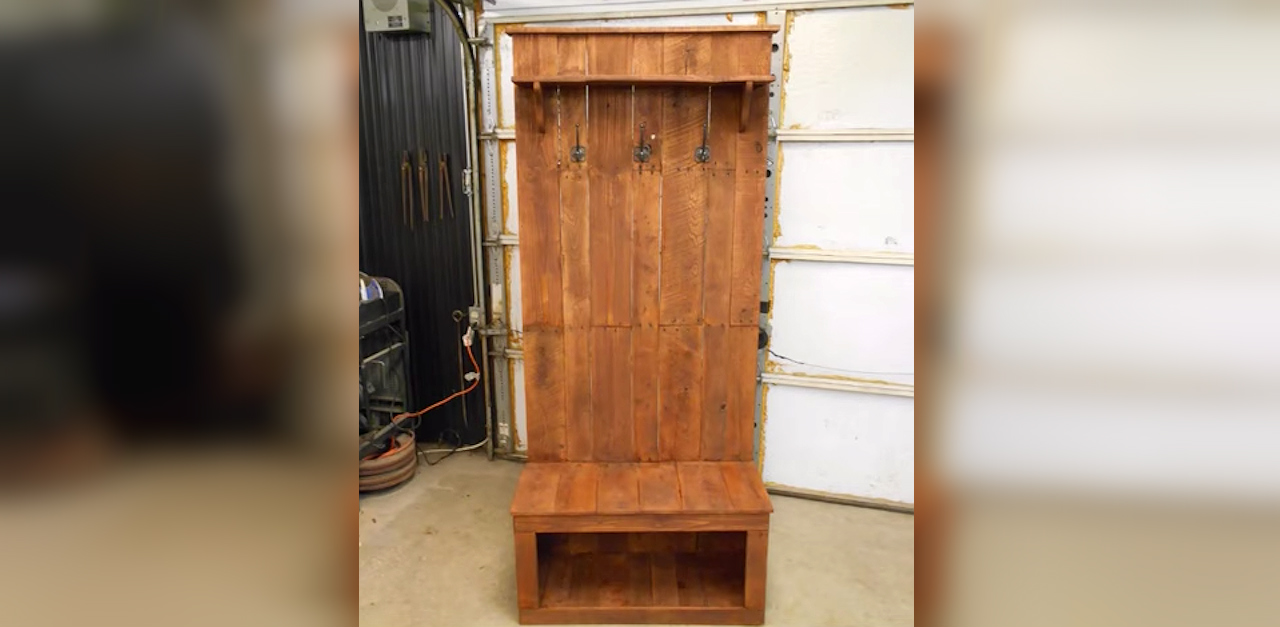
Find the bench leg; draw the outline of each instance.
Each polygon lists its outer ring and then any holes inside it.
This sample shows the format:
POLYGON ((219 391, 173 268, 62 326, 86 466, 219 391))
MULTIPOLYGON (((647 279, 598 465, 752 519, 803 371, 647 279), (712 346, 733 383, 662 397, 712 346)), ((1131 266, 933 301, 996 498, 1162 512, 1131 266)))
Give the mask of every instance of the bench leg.
POLYGON ((747 532, 746 547, 744 604, 747 609, 764 610, 767 567, 768 539, 768 530, 752 530, 747 532))
POLYGON ((531 532, 515 532, 515 562, 517 581, 517 587, 518 607, 522 609, 532 609, 538 607, 538 571, 536 535, 531 532))

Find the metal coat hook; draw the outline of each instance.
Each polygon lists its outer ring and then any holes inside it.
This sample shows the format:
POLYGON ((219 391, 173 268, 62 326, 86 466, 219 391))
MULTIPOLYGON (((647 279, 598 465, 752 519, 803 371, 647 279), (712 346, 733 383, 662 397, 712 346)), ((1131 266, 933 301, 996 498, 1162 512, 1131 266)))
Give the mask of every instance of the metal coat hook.
POLYGON ((636 146, 633 152, 633 158, 636 162, 645 163, 649 160, 651 152, 651 146, 646 142, 645 123, 641 122, 639 125, 639 145, 636 146))
POLYGON ((711 153, 708 144, 708 138, 709 126, 711 115, 711 87, 708 85, 706 111, 703 127, 702 145, 696 147, 693 155, 696 162, 701 163, 705 163, 709 161, 711 153))
POLYGON ((580 144, 580 129, 578 124, 575 124, 575 144, 570 152, 570 157, 572 162, 579 163, 585 160, 586 152, 585 147, 580 144))
POLYGON ((707 144, 708 138, 708 124, 704 122, 703 129, 703 134, 702 145, 696 147, 693 155, 695 160, 700 163, 706 163, 710 158, 710 150, 707 144))

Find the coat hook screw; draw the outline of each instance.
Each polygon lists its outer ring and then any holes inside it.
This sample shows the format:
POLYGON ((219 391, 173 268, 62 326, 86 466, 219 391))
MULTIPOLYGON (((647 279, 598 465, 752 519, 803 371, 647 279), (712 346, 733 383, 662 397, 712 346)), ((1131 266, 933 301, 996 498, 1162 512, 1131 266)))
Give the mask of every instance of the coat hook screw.
POLYGON ((646 137, 645 130, 645 123, 641 122, 639 126, 639 145, 635 147, 633 154, 633 158, 636 162, 645 163, 649 160, 651 152, 651 146, 645 141, 646 137))
POLYGON ((571 150, 570 157, 572 162, 579 163, 585 160, 586 152, 585 148, 580 143, 580 132, 579 125, 575 123, 575 144, 571 150))

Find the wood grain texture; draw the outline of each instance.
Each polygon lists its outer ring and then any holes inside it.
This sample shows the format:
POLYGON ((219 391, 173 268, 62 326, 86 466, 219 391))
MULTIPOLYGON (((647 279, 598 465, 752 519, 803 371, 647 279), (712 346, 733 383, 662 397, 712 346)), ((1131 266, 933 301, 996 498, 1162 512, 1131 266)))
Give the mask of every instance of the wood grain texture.
POLYGON ((629 74, 560 75, 515 75, 511 80, 515 85, 549 88, 565 86, 626 87, 644 88, 678 86, 716 86, 757 89, 772 82, 774 78, 770 73, 749 75, 745 74, 723 75, 704 74, 694 75, 661 75, 637 76, 629 74))
POLYGON ((723 366, 727 372, 728 395, 728 410, 725 433, 725 458, 746 461, 754 460, 755 431, 754 427, 755 417, 756 382, 759 329, 754 326, 730 327, 728 333, 728 348, 723 366))
POLYGON ((753 463, 728 463, 718 465, 733 509, 739 511, 772 511, 772 506, 766 491, 758 468, 753 463))
POLYGON ((563 332, 555 329, 527 329, 524 334, 526 407, 528 415, 533 419, 528 420, 527 449, 530 461, 559 461, 565 459, 565 443, 564 342, 563 332))
MULTIPOLYGON (((588 162, 574 163, 568 156, 575 143, 575 124, 583 141, 589 134, 585 88, 565 86, 556 91, 558 106, 552 117, 557 128, 557 159, 560 175, 560 216, 562 237, 564 326, 570 329, 584 328, 590 324, 591 306, 591 280, 589 186, 588 162)), ((563 36, 559 38, 558 51, 561 66, 567 65, 579 71, 585 71, 587 60, 586 36, 563 36)))
POLYGON ((594 437, 593 458, 597 461, 609 461, 622 462, 635 460, 631 378, 631 334, 629 329, 606 327, 593 327, 591 331, 592 355, 591 385, 592 389, 592 428, 594 437))
POLYGON ((772 511, 758 468, 750 461, 627 463, 528 463, 521 475, 511 509, 514 516, 597 513, 604 514, 676 514, 690 512, 719 513, 767 513, 772 511), (582 489, 591 490, 593 495, 581 494, 582 489))
POLYGON ((697 326, 660 327, 659 340, 659 457, 665 461, 689 461, 699 459, 701 439, 700 433, 703 388, 702 341, 702 328, 697 326))
MULTIPOLYGON (((751 102, 744 130, 735 136, 736 150, 733 214, 730 324, 743 326, 758 326, 761 276, 763 260, 763 238, 766 184, 777 179, 767 178, 768 89, 755 89, 747 95, 751 102)), ((770 36, 763 34, 758 36, 744 35, 738 37, 737 65, 741 71, 768 71, 770 36)))
MULTIPOLYGON (((555 174, 555 135, 538 131, 532 113, 535 97, 532 89, 518 88, 516 92, 516 132, 526 140, 517 142, 519 208, 523 320, 526 329, 558 327, 562 324, 559 202, 558 178, 555 174)), ((517 70, 554 73, 557 67, 557 58, 555 37, 520 38, 515 44, 514 57, 517 70)), ((544 89, 544 108, 547 94, 544 89)))
MULTIPOLYGON (((724 325, 730 321, 734 220, 737 143, 737 109, 741 91, 717 87, 711 91, 711 119, 709 130, 710 161, 702 168, 707 187, 705 219, 703 318, 708 325, 724 325)), ((726 56, 733 51, 733 47, 727 47, 726 56)))
POLYGON ((520 624, 713 624, 736 625, 759 625, 764 623, 764 611, 742 608, 703 607, 699 608, 664 607, 640 608, 576 608, 556 607, 552 608, 521 609, 519 615, 520 624))
POLYGON ((607 26, 603 27, 561 26, 517 26, 509 27, 506 32, 513 35, 598 33, 607 34, 633 34, 642 33, 655 34, 678 33, 714 33, 718 34, 739 33, 762 33, 767 34, 779 31, 779 25, 761 24, 749 25, 687 26, 663 26, 643 27, 607 26))
POLYGON ((535 533, 517 531, 514 535, 515 543, 515 556, 517 579, 517 595, 519 608, 538 608, 539 598, 538 558, 535 533))
POLYGON ((582 330, 570 330, 565 333, 564 350, 565 365, 564 369, 565 411, 565 459, 569 461, 592 461, 594 457, 594 428, 592 398, 592 371, 591 338, 586 328, 582 330))
POLYGON ((646 512, 673 512, 681 510, 681 504, 678 475, 674 464, 666 463, 662 464, 641 464, 638 471, 638 475, 640 499, 640 510, 646 512))
POLYGON ((683 510, 690 512, 703 511, 724 512, 733 510, 733 502, 730 498, 719 465, 711 462, 682 463, 677 466, 680 484, 683 510))
POLYGON ((631 331, 631 359, 629 370, 631 376, 633 445, 634 460, 645 462, 658 461, 660 457, 658 448, 659 436, 659 388, 658 384, 659 364, 659 329, 655 326, 636 326, 631 331))
POLYGON ((753 530, 747 532, 747 543, 745 577, 745 594, 744 603, 747 608, 763 610, 765 606, 765 597, 767 574, 768 530, 753 530))
MULTIPOLYGON (((639 125, 644 124, 645 141, 650 147, 650 156, 647 162, 642 163, 631 160, 633 229, 632 322, 638 326, 653 326, 659 323, 659 289, 661 250, 661 221, 662 187, 665 135, 663 121, 663 103, 668 93, 666 89, 636 89, 633 104, 635 128, 632 144, 640 144, 639 125)), ((663 59, 663 40, 661 35, 638 35, 633 40, 632 71, 638 75, 661 71, 663 59)))
POLYGON ((562 469, 557 491, 556 510, 561 513, 596 513, 596 502, 599 471, 599 466, 591 463, 564 463, 562 469))
POLYGON ((601 514, 618 513, 633 513, 639 511, 639 470, 636 464, 602 464, 597 499, 597 512, 601 514))
POLYGON ((511 507, 512 513, 526 513, 541 514, 554 512, 560 472, 556 465, 530 462, 525 465, 520 475, 511 507))
POLYGON ((668 532, 768 529, 769 513, 727 513, 701 512, 697 513, 647 513, 628 515, 566 514, 516 516, 513 520, 514 530, 541 533, 570 533, 576 535, 589 532, 668 532))
POLYGON ((729 422, 729 393, 730 365, 727 359, 729 352, 728 338, 729 328, 725 326, 706 326, 703 330, 702 368, 703 372, 703 394, 700 432, 701 444, 698 460, 728 460, 726 436, 731 432, 736 434, 738 426, 729 422))

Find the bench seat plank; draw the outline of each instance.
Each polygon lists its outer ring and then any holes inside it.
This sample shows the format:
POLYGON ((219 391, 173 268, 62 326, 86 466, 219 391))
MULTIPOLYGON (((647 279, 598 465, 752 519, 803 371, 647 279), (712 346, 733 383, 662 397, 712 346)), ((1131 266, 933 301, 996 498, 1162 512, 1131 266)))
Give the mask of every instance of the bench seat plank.
POLYGON ((515 516, 618 515, 622 516, 689 513, 732 514, 771 513, 772 508, 759 473, 752 462, 723 462, 599 463, 527 463, 520 477, 510 511, 515 516))

